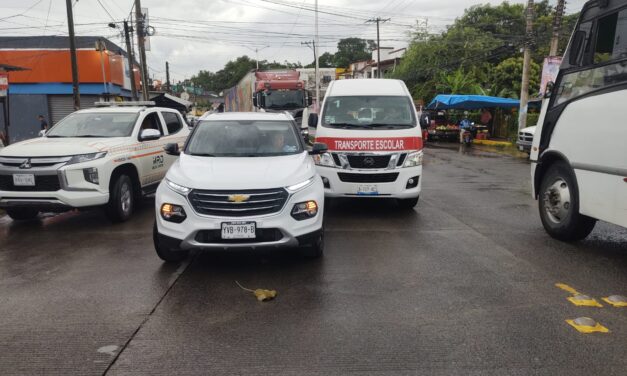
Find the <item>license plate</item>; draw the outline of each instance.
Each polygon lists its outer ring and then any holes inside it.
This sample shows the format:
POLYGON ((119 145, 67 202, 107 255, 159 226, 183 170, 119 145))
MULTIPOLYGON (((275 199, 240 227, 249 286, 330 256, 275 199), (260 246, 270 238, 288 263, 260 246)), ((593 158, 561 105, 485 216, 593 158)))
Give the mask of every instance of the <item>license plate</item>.
POLYGON ((524 151, 524 147, 523 146, 519 146, 519 150, 522 151, 524 151))
POLYGON ((35 186, 35 178, 33 174, 14 174, 13 177, 13 182, 14 186, 35 186))
POLYGON ((378 195, 378 189, 377 185, 359 185, 358 188, 357 194, 360 195, 378 195))
POLYGON ((222 239, 250 239, 256 237, 256 222, 229 222, 227 223, 222 223, 221 228, 221 235, 222 239))

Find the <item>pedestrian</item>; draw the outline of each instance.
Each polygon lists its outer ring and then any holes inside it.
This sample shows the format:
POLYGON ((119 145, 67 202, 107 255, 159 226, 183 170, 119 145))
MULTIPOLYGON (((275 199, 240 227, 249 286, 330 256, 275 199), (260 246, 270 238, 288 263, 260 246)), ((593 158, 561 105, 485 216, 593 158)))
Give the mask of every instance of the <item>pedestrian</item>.
POLYGON ((460 122, 460 143, 464 143, 464 133, 466 130, 470 131, 472 124, 468 117, 469 113, 468 111, 464 111, 464 117, 460 122))
POLYGON ((44 132, 48 130, 48 125, 47 121, 46 121, 44 116, 40 114, 37 118, 38 118, 39 122, 40 120, 41 131, 45 131, 44 132))

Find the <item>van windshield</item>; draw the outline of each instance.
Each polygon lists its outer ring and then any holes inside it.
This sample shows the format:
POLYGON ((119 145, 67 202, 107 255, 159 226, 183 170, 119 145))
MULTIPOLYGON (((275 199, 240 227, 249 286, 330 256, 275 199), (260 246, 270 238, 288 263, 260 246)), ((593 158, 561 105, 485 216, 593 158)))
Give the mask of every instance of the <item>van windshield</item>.
POLYGON ((198 123, 187 148, 186 153, 191 155, 213 157, 260 157, 279 156, 297 154, 304 151, 296 130, 291 121, 263 121, 205 120, 198 123))
POLYGON ((322 125, 328 127, 334 128, 357 129, 383 129, 412 128, 416 126, 416 120, 414 114, 413 105, 407 97, 403 96, 338 96, 327 98, 324 107, 322 114, 322 125))

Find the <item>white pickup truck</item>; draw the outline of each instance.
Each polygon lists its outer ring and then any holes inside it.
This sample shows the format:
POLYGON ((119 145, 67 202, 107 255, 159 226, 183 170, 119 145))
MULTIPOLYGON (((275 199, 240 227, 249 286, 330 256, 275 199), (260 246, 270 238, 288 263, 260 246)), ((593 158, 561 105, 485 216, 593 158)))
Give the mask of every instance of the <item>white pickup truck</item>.
POLYGON ((110 219, 115 222, 123 222, 129 218, 143 194, 154 192, 176 157, 167 155, 163 148, 168 143, 178 143, 181 147, 187 138, 189 129, 178 111, 166 108, 121 105, 82 110, 72 113, 54 126, 42 137, 13 144, 0 150, 0 206, 13 220, 26 220, 34 218, 42 211, 60 212, 75 208, 104 206, 110 219))

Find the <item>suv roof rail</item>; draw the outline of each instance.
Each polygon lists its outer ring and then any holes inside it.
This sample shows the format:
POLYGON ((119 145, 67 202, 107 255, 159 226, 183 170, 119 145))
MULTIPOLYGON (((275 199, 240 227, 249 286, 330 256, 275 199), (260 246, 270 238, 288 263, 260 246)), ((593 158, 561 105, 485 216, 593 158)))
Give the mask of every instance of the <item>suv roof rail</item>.
POLYGON ((110 102, 101 101, 97 102, 93 102, 96 107, 126 107, 149 106, 154 106, 157 104, 153 101, 136 101, 114 102, 116 101, 110 102))

